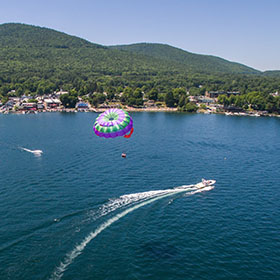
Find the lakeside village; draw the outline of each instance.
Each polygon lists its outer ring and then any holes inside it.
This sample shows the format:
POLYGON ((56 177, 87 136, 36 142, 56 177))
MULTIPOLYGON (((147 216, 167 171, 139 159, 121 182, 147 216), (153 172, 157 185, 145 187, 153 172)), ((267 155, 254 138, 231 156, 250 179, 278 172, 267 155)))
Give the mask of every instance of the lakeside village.
MULTIPOLYGON (((104 92, 105 99, 103 103, 92 106, 88 100, 89 95, 76 98, 77 103, 70 107, 63 105, 63 96, 68 96, 70 92, 61 90, 49 94, 26 96, 17 97, 15 89, 9 92, 10 96, 4 105, 0 99, 0 113, 5 114, 13 113, 18 114, 36 114, 39 112, 102 112, 109 108, 122 108, 128 111, 181 111, 180 107, 166 106, 168 102, 151 100, 143 93, 143 98, 142 105, 138 106, 129 105, 125 105, 119 99, 123 93, 118 94, 119 100, 114 98, 109 101, 106 97, 108 93, 104 92)), ((204 95, 195 96, 187 95, 188 101, 192 108, 191 110, 182 110, 184 111, 208 114, 221 114, 243 116, 252 116, 256 117, 263 116, 271 116, 280 117, 280 114, 273 114, 266 111, 254 110, 249 106, 246 110, 239 107, 219 104, 218 101, 220 95, 227 96, 227 97, 240 95, 240 92, 212 91, 206 91, 204 95)), ((280 95, 278 91, 270 94, 275 97, 279 97, 280 95)))

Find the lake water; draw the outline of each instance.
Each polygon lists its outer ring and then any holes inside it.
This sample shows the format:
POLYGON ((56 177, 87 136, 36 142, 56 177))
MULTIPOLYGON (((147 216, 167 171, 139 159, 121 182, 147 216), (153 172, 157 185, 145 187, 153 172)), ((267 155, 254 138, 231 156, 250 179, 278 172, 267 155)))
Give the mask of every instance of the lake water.
POLYGON ((271 118, 237 117, 217 115, 166 113, 133 113, 135 131, 131 138, 102 139, 94 135, 92 126, 97 114, 93 113, 44 113, 35 115, 0 115, 0 280, 32 279, 77 279, 81 280, 170 279, 255 279, 280 279, 280 119, 271 118), (199 183, 202 178, 217 180, 214 190, 202 191, 187 187, 183 190, 175 187, 199 183), (43 150, 42 156, 36 156, 22 149, 43 150), (127 153, 127 159, 120 158, 122 151, 127 153))

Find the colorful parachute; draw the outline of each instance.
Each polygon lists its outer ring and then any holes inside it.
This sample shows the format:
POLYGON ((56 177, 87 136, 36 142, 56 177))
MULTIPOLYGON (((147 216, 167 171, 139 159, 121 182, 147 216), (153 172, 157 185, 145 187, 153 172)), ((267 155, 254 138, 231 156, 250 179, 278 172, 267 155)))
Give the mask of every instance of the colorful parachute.
POLYGON ((96 120, 93 127, 95 134, 101 137, 110 138, 114 138, 120 136, 124 136, 125 138, 129 138, 132 134, 134 129, 133 128, 133 121, 129 113, 121 109, 112 108, 107 110, 99 115, 96 120), (126 134, 129 132, 128 136, 126 134))

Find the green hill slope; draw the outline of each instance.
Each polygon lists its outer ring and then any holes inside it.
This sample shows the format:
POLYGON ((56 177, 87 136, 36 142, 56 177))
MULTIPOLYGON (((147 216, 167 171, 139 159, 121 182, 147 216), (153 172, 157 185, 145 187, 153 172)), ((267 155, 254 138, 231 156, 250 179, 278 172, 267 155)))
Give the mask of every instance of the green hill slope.
POLYGON ((245 92, 264 89, 270 93, 279 87, 279 76, 265 74, 249 67, 212 56, 194 54, 167 45, 157 44, 138 44, 123 46, 114 46, 108 47, 92 43, 83 39, 50 29, 23 24, 11 23, 0 25, 0 96, 6 96, 10 89, 16 89, 18 95, 24 93, 47 93, 62 87, 69 90, 74 89, 81 95, 91 92, 98 86, 100 91, 115 90, 119 87, 123 88, 127 86, 134 88, 143 88, 144 92, 156 87, 161 92, 168 92, 171 88, 182 87, 194 89, 190 92, 203 92, 207 90, 224 90, 245 92))
POLYGON ((206 55, 201 55, 188 52, 178 48, 163 44, 139 43, 140 44, 110 46, 112 47, 110 48, 128 51, 139 54, 147 55, 154 58, 158 58, 164 60, 164 61, 175 62, 182 66, 187 70, 191 72, 206 72, 210 73, 217 72, 241 74, 256 74, 261 72, 257 70, 238 63, 228 61, 224 59, 218 57, 206 55))
POLYGON ((117 50, 110 49, 107 47, 91 43, 85 40, 56 31, 50 29, 22 24, 4 24, 0 26, 0 77, 3 79, 18 79, 34 77, 47 79, 52 78, 72 81, 70 80, 79 77, 83 77, 87 78, 105 75, 115 75, 119 76, 133 73, 140 74, 155 75, 164 72, 183 71, 184 69, 177 67, 176 63, 169 63, 156 58, 151 60, 149 57, 139 54, 134 54, 117 50))
POLYGON ((13 23, 9 23, 0 25, 0 37, 1 35, 0 46, 3 47, 9 46, 18 47, 29 47, 33 48, 40 47, 38 48, 49 47, 59 48, 80 47, 90 47, 94 46, 97 48, 103 47, 99 45, 93 44, 83 39, 76 37, 67 35, 67 34, 50 29, 30 25, 13 23))
POLYGON ((214 73, 218 72, 229 73, 259 73, 258 71, 240 64, 227 61, 217 57, 193 54, 167 45, 157 44, 138 44, 126 46, 120 46, 106 47, 89 42, 83 39, 50 29, 22 24, 1 24, 0 29, 0 77, 9 78, 19 77, 23 78, 33 76, 40 78, 44 77, 47 78, 54 77, 58 79, 62 79, 74 75, 84 76, 89 77, 99 75, 157 75, 168 73, 168 75, 176 73, 214 73))
POLYGON ((264 75, 274 77, 272 76, 279 77, 280 77, 280 70, 270 70, 263 72, 264 75))

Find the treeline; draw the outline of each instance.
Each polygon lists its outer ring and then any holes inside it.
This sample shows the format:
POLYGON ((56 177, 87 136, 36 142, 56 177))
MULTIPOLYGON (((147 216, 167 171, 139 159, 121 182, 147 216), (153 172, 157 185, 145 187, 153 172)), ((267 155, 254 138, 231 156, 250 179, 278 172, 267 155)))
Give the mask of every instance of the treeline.
POLYGON ((280 97, 278 96, 273 96, 269 94, 265 94, 260 92, 255 91, 246 94, 240 95, 230 95, 229 97, 226 95, 220 95, 218 98, 218 103, 219 103, 227 107, 228 106, 235 106, 241 108, 245 110, 251 109, 255 110, 266 111, 270 113, 275 113, 279 114, 280 112, 280 97))
MULTIPOLYGON (((112 87, 105 93, 97 92, 95 91, 89 94, 83 96, 84 101, 89 102, 92 106, 97 107, 105 102, 111 102, 113 101, 123 103, 121 104, 136 107, 142 107, 144 104, 144 100, 153 101, 156 106, 160 106, 165 105, 172 108, 176 107, 183 111, 193 112, 197 110, 197 106, 189 101, 189 96, 184 88, 176 88, 166 93, 161 93, 155 88, 153 88, 145 94, 141 88, 134 89, 130 87, 126 87, 125 89, 120 88, 117 90, 112 87)), ((78 100, 78 92, 75 90, 71 90, 68 94, 61 95, 60 99, 63 105, 67 108, 74 108, 78 100)))
MULTIPOLYGON (((93 92, 123 91, 127 87, 134 89, 141 88, 145 93, 155 88, 161 93, 166 93, 175 88, 182 87, 192 95, 198 95, 203 94, 207 91, 237 91, 243 94, 255 91, 266 94, 278 91, 280 88, 280 77, 270 77, 258 75, 240 75, 226 74, 222 75, 192 74, 185 75, 178 73, 160 73, 152 75, 148 75, 141 73, 126 73, 120 76, 99 74, 95 76, 93 73, 88 73, 87 77, 83 77, 79 72, 74 75, 70 72, 60 73, 60 78, 54 73, 52 77, 47 78, 42 76, 32 76, 31 72, 27 79, 21 75, 20 71, 16 71, 7 78, 2 75, 0 70, 0 92, 1 96, 7 96, 11 90, 15 90, 18 96, 27 95, 41 95, 50 93, 61 88, 69 91, 73 90, 77 91, 80 96, 93 92)), ((44 67, 42 64, 42 72, 44 67)))

